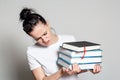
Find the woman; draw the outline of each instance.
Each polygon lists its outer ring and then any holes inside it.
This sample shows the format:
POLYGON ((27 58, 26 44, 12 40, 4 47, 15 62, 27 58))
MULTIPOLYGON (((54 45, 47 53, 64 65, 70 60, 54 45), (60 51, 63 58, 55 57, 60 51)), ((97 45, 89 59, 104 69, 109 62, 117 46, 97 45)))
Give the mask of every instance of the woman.
MULTIPOLYGON (((27 53, 28 61, 31 70, 35 78, 35 80, 78 80, 78 78, 77 74, 84 72, 84 71, 81 70, 77 64, 73 64, 72 66, 72 70, 71 70, 67 68, 59 67, 56 63, 58 57, 57 52, 57 51, 62 43, 66 41, 73 41, 75 40, 73 36, 67 35, 57 35, 52 32, 50 26, 42 16, 38 14, 33 10, 31 9, 25 8, 21 11, 20 16, 20 20, 24 21, 23 22, 23 30, 30 36, 34 39, 36 40, 36 44, 35 44, 32 46, 28 47, 27 53)), ((95 65, 95 67, 92 72, 95 73, 96 73, 100 72, 101 68, 99 65, 95 65)))

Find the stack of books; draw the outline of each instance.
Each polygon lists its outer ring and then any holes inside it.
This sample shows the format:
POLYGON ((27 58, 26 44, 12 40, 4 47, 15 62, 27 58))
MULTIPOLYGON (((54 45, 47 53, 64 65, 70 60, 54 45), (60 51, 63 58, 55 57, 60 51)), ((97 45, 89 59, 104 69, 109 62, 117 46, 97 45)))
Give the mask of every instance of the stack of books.
POLYGON ((68 68, 72 69, 72 65, 73 63, 77 63, 82 70, 87 69, 93 69, 95 64, 100 64, 102 63, 101 58, 102 60, 102 53, 101 55, 102 50, 100 48, 101 45, 96 43, 85 41, 77 41, 75 42, 64 42, 60 48, 58 52, 58 58, 57 63, 62 66, 68 68))

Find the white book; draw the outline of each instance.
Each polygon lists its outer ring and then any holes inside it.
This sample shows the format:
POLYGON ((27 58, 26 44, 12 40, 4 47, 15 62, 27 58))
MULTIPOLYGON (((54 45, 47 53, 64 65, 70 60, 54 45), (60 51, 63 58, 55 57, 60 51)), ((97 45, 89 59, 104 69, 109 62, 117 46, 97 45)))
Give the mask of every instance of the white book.
POLYGON ((84 56, 82 59, 82 56, 75 57, 71 57, 63 54, 59 54, 59 58, 63 58, 62 59, 67 61, 71 63, 86 63, 97 62, 101 62, 101 60, 102 56, 84 56))
MULTIPOLYGON (((90 64, 78 64, 79 66, 82 70, 89 69, 94 69, 95 64, 101 64, 99 63, 92 63, 90 64)), ((72 69, 72 64, 66 62, 60 59, 58 59, 57 63, 62 66, 66 68, 72 69)))
POLYGON ((95 43, 86 41, 78 41, 74 42, 64 42, 62 45, 62 47, 68 49, 76 51, 82 51, 89 50, 100 49, 100 44, 95 43))
POLYGON ((58 52, 59 53, 61 53, 72 57, 76 57, 80 56, 78 57, 83 56, 83 55, 86 56, 101 56, 102 54, 101 55, 102 50, 99 49, 95 50, 90 50, 85 52, 85 55, 84 55, 84 52, 83 51, 79 52, 74 51, 62 48, 61 46, 58 52))

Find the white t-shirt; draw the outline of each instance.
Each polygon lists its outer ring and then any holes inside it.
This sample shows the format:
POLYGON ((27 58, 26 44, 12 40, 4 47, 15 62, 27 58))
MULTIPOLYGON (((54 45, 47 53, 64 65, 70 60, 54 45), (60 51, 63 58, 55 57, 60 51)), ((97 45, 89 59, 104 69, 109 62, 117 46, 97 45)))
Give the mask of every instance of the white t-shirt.
MULTIPOLYGON (((60 46, 61 46, 63 42, 75 41, 75 38, 73 36, 69 35, 59 35, 58 38, 59 38, 57 43, 54 44, 48 47, 41 47, 40 45, 36 44, 32 46, 28 47, 27 53, 28 61, 31 71, 32 70, 36 68, 41 66, 44 70, 46 75, 48 75, 48 76, 58 71, 59 69, 59 65, 58 67, 57 60, 58 56, 57 51, 58 51, 60 46)), ((71 76, 65 76, 60 78, 59 80, 78 80, 78 76, 77 75, 73 75, 71 76)))

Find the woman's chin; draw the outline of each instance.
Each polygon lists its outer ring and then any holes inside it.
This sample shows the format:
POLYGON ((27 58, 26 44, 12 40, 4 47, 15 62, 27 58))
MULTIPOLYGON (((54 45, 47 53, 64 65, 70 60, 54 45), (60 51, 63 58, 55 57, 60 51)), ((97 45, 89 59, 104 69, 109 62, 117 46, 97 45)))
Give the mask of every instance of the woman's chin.
POLYGON ((47 47, 51 45, 48 43, 46 43, 42 46, 47 47))
POLYGON ((51 46, 50 41, 49 41, 45 43, 39 43, 41 46, 46 47, 50 46, 50 44, 51 46))

